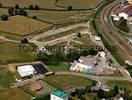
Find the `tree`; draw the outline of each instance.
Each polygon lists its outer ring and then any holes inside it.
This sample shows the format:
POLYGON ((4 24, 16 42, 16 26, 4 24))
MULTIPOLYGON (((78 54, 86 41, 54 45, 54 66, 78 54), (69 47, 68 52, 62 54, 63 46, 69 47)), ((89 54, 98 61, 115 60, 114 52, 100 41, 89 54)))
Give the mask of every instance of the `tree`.
POLYGON ((73 7, 72 6, 68 6, 67 10, 70 11, 72 11, 73 7))
POLYGON ((113 96, 114 96, 118 94, 119 93, 119 89, 117 84, 115 87, 114 85, 113 96))
POLYGON ((15 11, 15 15, 19 15, 19 12, 16 8, 15 11))
POLYGON ((40 10, 40 7, 37 5, 35 5, 34 9, 36 10, 40 10))
POLYGON ((94 80, 92 83, 92 86, 96 86, 97 83, 98 82, 94 80))
POLYGON ((81 33, 79 31, 77 34, 77 37, 81 38, 79 37, 81 37, 81 33))
POLYGON ((11 16, 13 16, 14 12, 14 8, 13 7, 9 7, 11 8, 8 8, 8 14, 11 16))
POLYGON ((101 89, 97 92, 97 96, 100 98, 104 98, 105 96, 104 95, 104 91, 101 89))
POLYGON ((6 15, 1 15, 1 20, 5 21, 8 20, 8 16, 6 15))
POLYGON ((29 9, 32 10, 34 9, 33 5, 29 5, 29 9))
POLYGON ((15 6, 15 9, 19 9, 19 5, 17 3, 15 6))

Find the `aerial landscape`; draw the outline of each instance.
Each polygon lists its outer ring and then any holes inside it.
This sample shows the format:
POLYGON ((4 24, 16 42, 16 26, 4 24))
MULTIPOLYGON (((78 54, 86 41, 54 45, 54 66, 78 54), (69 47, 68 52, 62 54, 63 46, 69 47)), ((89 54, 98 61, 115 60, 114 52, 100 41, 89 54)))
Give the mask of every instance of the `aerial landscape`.
POLYGON ((0 100, 132 100, 132 0, 0 0, 0 100))

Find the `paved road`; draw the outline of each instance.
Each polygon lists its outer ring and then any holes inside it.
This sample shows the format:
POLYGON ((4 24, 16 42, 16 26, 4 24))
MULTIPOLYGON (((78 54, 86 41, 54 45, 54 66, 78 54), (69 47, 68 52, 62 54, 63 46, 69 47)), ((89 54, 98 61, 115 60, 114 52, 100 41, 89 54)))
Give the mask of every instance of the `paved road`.
POLYGON ((103 80, 101 81, 106 80, 127 80, 132 82, 132 78, 130 77, 125 78, 127 77, 117 77, 103 76, 95 76, 87 74, 80 73, 72 72, 56 72, 56 75, 74 75, 83 77, 88 78, 94 80, 101 80, 99 81, 103 80))

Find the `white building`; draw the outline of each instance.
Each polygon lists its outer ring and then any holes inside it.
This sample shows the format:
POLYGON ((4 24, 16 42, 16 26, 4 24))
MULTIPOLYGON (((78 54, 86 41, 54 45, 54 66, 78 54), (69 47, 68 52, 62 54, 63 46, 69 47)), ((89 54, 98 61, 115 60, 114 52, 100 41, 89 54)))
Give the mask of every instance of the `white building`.
POLYGON ((17 70, 21 77, 24 77, 32 75, 36 73, 36 71, 32 65, 20 65, 22 66, 18 66, 17 69, 17 70))
POLYGON ((69 94, 65 92, 60 90, 54 90, 56 91, 52 91, 50 96, 50 100, 68 100, 69 95, 67 95, 69 94))

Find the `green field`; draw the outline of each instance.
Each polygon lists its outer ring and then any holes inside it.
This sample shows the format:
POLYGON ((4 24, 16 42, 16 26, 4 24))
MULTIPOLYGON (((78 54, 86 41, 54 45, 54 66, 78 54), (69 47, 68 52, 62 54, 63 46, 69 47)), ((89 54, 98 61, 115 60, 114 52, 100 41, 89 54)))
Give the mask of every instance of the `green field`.
POLYGON ((68 71, 70 66, 70 64, 65 62, 61 62, 63 63, 59 63, 55 65, 47 65, 50 70, 53 71, 68 71))
POLYGON ((17 88, 13 89, 10 89, 2 91, 0 91, 0 100, 31 100, 31 96, 26 93, 23 91, 17 88))
POLYGON ((8 70, 7 66, 3 65, 0 65, 0 90, 4 88, 8 88, 12 82, 14 82, 15 79, 14 78, 12 73, 8 70))
POLYGON ((61 89, 65 90, 77 87, 84 87, 88 85, 91 85, 92 83, 93 82, 89 79, 88 79, 81 77, 69 75, 60 75, 62 76, 57 75, 55 76, 51 76, 44 78, 44 82, 45 81, 50 84, 59 89, 61 89))
POLYGON ((20 43, 6 42, 2 41, 4 42, 0 42, 0 64, 4 64, 13 63, 18 62, 16 63, 21 62, 25 62, 26 60, 26 62, 30 61, 34 61, 35 57, 34 53, 30 52, 23 52, 23 50, 20 51, 19 46, 20 48, 20 43))
POLYGON ((110 80, 112 81, 107 81, 107 83, 106 83, 108 86, 113 87, 116 85, 117 85, 122 88, 126 88, 126 89, 131 91, 132 94, 132 83, 131 83, 128 81, 117 81, 113 80, 115 81, 110 80))

